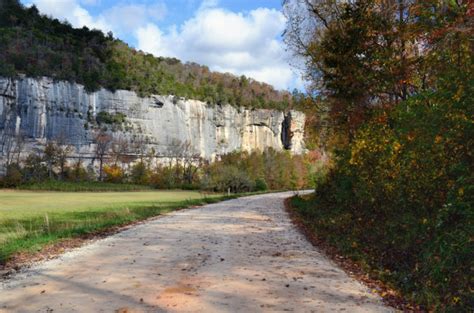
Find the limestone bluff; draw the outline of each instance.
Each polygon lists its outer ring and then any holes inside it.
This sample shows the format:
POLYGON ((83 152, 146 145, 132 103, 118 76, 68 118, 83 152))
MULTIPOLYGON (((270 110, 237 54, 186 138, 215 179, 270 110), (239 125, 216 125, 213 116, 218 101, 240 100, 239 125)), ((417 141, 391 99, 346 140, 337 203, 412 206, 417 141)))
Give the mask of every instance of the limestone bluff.
POLYGON ((210 105, 204 102, 169 96, 161 96, 139 97, 135 92, 123 90, 111 91, 103 89, 89 94, 82 85, 64 81, 54 81, 50 78, 8 78, 0 77, 0 138, 22 134, 27 138, 27 150, 50 139, 61 137, 76 148, 75 157, 94 159, 94 132, 98 130, 97 116, 101 114, 109 116, 120 115, 125 120, 117 124, 100 125, 114 136, 121 136, 130 142, 137 141, 144 142, 147 150, 153 149, 157 156, 168 156, 172 147, 178 142, 188 142, 193 150, 203 158, 210 160, 220 155, 239 150, 244 151, 262 150, 272 148, 278 151, 286 149, 295 154, 301 154, 304 150, 304 133, 305 115, 297 111, 282 112, 277 110, 237 108, 229 105, 210 105))

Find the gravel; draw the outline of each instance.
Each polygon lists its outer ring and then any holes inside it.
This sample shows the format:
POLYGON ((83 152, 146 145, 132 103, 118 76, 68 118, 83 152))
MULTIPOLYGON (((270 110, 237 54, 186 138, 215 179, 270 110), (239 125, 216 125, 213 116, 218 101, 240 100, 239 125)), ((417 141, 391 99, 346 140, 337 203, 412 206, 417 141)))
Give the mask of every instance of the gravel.
POLYGON ((0 312, 270 312, 274 311, 315 312, 344 311, 349 312, 391 312, 395 310, 383 305, 379 297, 350 277, 313 247, 293 225, 284 209, 283 200, 293 194, 287 192, 246 197, 168 214, 133 227, 117 234, 63 254, 59 258, 41 263, 14 275, 0 286, 0 312))

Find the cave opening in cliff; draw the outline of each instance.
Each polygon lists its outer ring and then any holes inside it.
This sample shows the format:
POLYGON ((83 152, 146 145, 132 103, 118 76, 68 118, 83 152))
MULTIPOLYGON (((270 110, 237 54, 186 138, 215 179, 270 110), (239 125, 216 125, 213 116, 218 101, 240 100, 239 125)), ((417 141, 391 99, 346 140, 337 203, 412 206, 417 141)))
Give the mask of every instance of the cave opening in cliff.
POLYGON ((291 113, 288 113, 284 118, 282 124, 281 139, 284 149, 289 150, 291 149, 291 136, 292 138, 291 129, 291 113))

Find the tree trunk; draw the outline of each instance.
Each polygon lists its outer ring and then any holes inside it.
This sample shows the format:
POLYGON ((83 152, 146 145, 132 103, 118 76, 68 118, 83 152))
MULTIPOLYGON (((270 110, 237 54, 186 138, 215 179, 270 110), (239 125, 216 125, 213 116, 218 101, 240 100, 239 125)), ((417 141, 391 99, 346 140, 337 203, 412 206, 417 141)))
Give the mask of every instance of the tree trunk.
POLYGON ((100 158, 99 161, 99 181, 101 181, 102 183, 103 179, 103 158, 100 158))

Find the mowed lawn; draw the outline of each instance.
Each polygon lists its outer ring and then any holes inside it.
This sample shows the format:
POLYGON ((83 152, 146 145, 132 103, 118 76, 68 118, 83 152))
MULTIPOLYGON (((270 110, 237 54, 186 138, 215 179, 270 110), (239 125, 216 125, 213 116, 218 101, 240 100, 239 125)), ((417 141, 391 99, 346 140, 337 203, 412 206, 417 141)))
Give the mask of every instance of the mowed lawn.
POLYGON ((20 191, 0 190, 0 264, 5 263, 12 254, 19 251, 36 251, 46 244, 64 238, 69 238, 88 234, 144 219, 187 206, 215 202, 222 198, 218 195, 204 195, 195 191, 150 191, 128 192, 68 192, 20 191))

